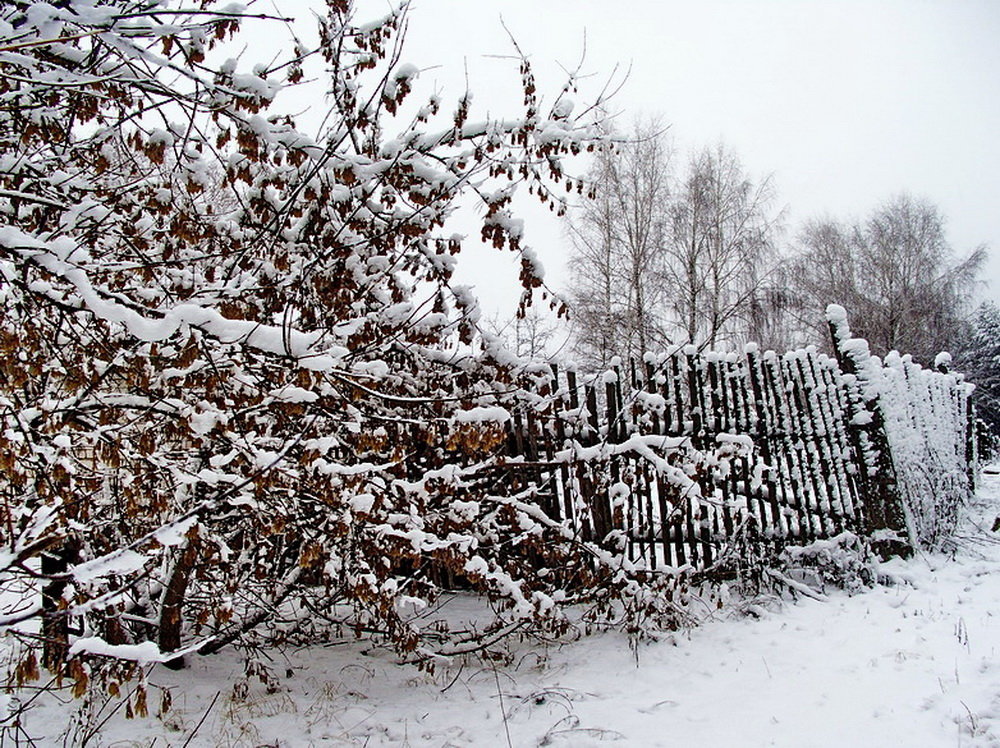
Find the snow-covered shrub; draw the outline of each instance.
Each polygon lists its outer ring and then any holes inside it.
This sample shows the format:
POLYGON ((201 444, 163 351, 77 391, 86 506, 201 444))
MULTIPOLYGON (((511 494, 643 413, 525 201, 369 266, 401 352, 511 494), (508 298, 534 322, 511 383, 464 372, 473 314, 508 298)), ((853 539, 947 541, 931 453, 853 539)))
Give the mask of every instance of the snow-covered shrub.
POLYGON ((904 495, 912 537, 922 545, 934 548, 946 541, 954 532, 960 507, 970 496, 967 454, 967 402, 972 388, 962 383, 960 375, 929 371, 914 363, 910 357, 891 352, 886 358, 881 371, 879 404, 885 417, 885 426, 897 479, 904 495))
MULTIPOLYGON (((511 119, 476 121, 467 95, 447 114, 436 95, 414 106, 415 68, 396 60, 405 7, 364 26, 353 22, 349 3, 331 1, 316 50, 297 45, 292 59, 244 72, 224 57, 226 40, 254 18, 228 4, 65 1, 0 7, 0 164, 0 585, 0 625, 18 637, 8 681, 22 687, 50 669, 73 694, 121 694, 136 715, 146 710, 143 667, 243 642, 267 646, 345 631, 382 638, 409 658, 433 664, 438 656, 473 651, 511 632, 567 630, 571 607, 590 625, 615 625, 637 633, 686 621, 685 576, 655 574, 626 555, 619 532, 584 538, 574 520, 541 511, 538 482, 511 489, 500 453, 511 412, 548 407, 536 373, 479 332, 476 299, 451 279, 464 241, 449 227, 459 200, 481 200, 484 239, 520 260, 526 300, 547 293, 511 205, 517 182, 560 211, 564 192, 585 187, 566 173, 571 156, 604 143, 604 128, 567 115, 572 81, 545 114, 528 61, 521 63, 525 110, 511 119), (496 615, 471 637, 427 630, 417 613, 433 603, 444 582, 457 582, 491 598, 496 615), (330 116, 320 137, 308 137, 272 102, 314 58, 330 70, 330 116)), ((679 491, 696 489, 695 477, 718 467, 732 453, 698 452, 687 441, 649 437, 591 450, 568 441, 555 469, 603 475, 614 454, 633 452, 679 491)))
POLYGON ((866 540, 852 532, 844 532, 828 539, 815 541, 809 545, 786 547, 779 556, 777 568, 787 577, 822 591, 828 586, 854 592, 873 586, 877 578, 875 558, 866 540))
POLYGON ((940 547, 954 532, 960 507, 971 495, 970 475, 975 457, 970 453, 973 424, 969 423, 972 386, 964 382, 961 375, 946 372, 951 356, 942 352, 935 363, 938 371, 927 370, 913 362, 911 356, 890 352, 883 361, 870 353, 866 340, 850 337, 845 309, 833 304, 826 309, 853 393, 857 393, 852 402, 863 473, 859 477, 869 494, 866 512, 877 520, 871 530, 887 530, 906 536, 911 546, 940 547))
POLYGON ((469 94, 447 112, 437 94, 414 103, 417 67, 398 61, 406 4, 371 23, 355 23, 349 2, 330 0, 315 49, 297 43, 290 57, 246 71, 227 57, 244 22, 281 23, 227 3, 61 1, 0 5, 0 417, 0 580, 6 591, 23 582, 25 593, 0 599, 0 625, 14 627, 38 662, 85 688, 99 663, 170 661, 186 652, 211 653, 259 627, 277 638, 296 624, 278 615, 329 616, 346 609, 345 626, 384 635, 402 651, 415 651, 422 637, 406 612, 433 599, 442 567, 496 597, 507 616, 496 627, 556 619, 560 588, 518 554, 533 544, 555 561, 586 557, 584 585, 616 556, 598 556, 560 528, 534 523, 530 497, 496 497, 487 489, 508 410, 524 395, 517 361, 479 331, 476 299, 451 279, 464 242, 451 225, 460 200, 480 201, 483 239, 520 261, 525 301, 547 298, 539 267, 510 208, 518 183, 560 212, 567 194, 585 187, 567 173, 571 157, 605 142, 600 124, 567 114, 573 81, 544 110, 528 60, 521 61, 524 111, 506 119, 476 119, 469 94), (319 136, 309 137, 274 101, 313 61, 328 71, 329 115, 319 136))

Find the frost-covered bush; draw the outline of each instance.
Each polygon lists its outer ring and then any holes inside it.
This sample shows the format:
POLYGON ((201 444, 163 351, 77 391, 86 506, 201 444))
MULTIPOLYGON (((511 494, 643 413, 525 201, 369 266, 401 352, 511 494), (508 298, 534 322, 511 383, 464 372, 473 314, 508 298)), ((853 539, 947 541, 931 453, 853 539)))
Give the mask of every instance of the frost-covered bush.
POLYGON ((778 558, 778 567, 786 576, 821 591, 828 586, 855 592, 874 585, 877 578, 875 558, 866 540, 851 532, 843 532, 831 538, 817 541, 805 546, 791 546, 784 549, 778 558))
POLYGON ((973 388, 958 374, 946 373, 951 356, 942 352, 935 363, 939 371, 926 370, 912 361, 911 356, 890 352, 884 360, 871 355, 867 341, 850 336, 845 309, 833 304, 826 310, 852 390, 858 394, 852 399, 859 457, 864 472, 858 477, 868 495, 866 511, 877 519, 873 531, 888 530, 907 537, 911 546, 938 547, 953 535, 961 505, 971 496, 970 474, 974 469, 975 454, 970 454, 972 431, 969 402, 973 388))
POLYGON ((0 572, 4 589, 24 591, 0 599, 0 625, 17 631, 28 649, 11 678, 22 683, 46 666, 86 689, 93 663, 172 661, 184 652, 210 653, 256 630, 274 641, 318 619, 385 637, 403 652, 417 652, 423 634, 410 614, 434 598, 443 578, 458 578, 495 598, 499 618, 487 631, 564 625, 561 607, 592 598, 642 599, 646 582, 606 537, 583 543, 571 527, 545 518, 532 495, 493 490, 505 425, 513 408, 546 406, 529 373, 479 330, 476 299, 452 278, 464 242, 451 223, 460 200, 479 201, 482 238, 520 263, 525 300, 546 296, 538 264, 510 207, 518 184, 558 211, 584 184, 568 175, 571 157, 603 143, 605 127, 571 111, 572 81, 544 107, 527 59, 520 66, 524 109, 505 119, 477 119, 469 94, 448 109, 436 93, 415 102, 418 68, 400 61, 405 5, 370 23, 355 22, 349 2, 329 0, 315 49, 298 42, 284 59, 247 68, 229 58, 245 22, 285 25, 227 3, 65 0, 59 3, 5 3, 0 8, 0 457, 0 572), (329 111, 322 132, 309 136, 274 103, 282 89, 304 78, 314 63, 328 73, 329 111))
POLYGON ((960 375, 929 371, 914 363, 910 357, 891 352, 886 358, 881 373, 879 404, 885 417, 885 426, 898 482, 903 492, 911 534, 916 541, 927 547, 937 547, 954 533, 961 505, 969 498, 967 446, 967 402, 972 388, 962 383, 960 375))

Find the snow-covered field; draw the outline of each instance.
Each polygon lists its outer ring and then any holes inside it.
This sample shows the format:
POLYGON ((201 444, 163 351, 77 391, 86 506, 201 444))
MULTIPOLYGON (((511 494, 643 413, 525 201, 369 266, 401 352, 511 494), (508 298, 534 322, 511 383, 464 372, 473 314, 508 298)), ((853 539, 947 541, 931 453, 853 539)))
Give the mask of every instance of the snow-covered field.
MULTIPOLYGON (((989 529, 1000 507, 1000 474, 987 474, 956 557, 926 556, 881 567, 896 582, 853 596, 831 590, 825 600, 802 599, 768 607, 759 618, 722 611, 699 628, 633 650, 622 635, 602 634, 540 649, 514 643, 514 664, 496 668, 476 660, 437 670, 433 676, 394 664, 391 656, 356 642, 275 654, 270 666, 278 681, 269 689, 244 675, 242 662, 234 652, 198 661, 186 672, 154 671, 150 678, 150 717, 127 721, 119 711, 106 722, 88 744, 114 746, 299 746, 322 745, 478 746, 593 745, 609 743, 648 746, 1000 746, 1000 536, 989 529), (158 718, 159 686, 171 689, 173 708, 158 718)), ((70 709, 51 704, 32 709, 25 724, 42 745, 61 744, 70 709)))

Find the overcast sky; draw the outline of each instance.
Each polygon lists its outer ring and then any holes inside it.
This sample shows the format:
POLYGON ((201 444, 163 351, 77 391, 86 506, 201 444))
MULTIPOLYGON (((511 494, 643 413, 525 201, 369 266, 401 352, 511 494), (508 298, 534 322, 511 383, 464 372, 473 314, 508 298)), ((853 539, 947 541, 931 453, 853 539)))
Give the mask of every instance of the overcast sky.
MULTIPOLYGON (((787 1, 541 0, 413 0, 405 60, 422 68, 421 83, 440 86, 448 102, 461 94, 467 73, 479 115, 516 110, 517 63, 494 56, 511 54, 512 46, 500 18, 535 64, 541 91, 555 95, 563 80, 558 64, 574 68, 586 47, 584 70, 594 74, 587 82, 595 90, 616 68, 631 70, 615 102, 625 125, 635 112, 662 116, 681 154, 722 139, 736 150, 752 175, 773 174, 780 204, 788 209, 789 239, 802 219, 812 216, 861 217, 893 193, 905 190, 938 204, 948 221, 948 238, 959 255, 984 242, 992 249, 986 280, 996 279, 985 294, 1000 300, 1000 2, 994 0, 821 2, 787 1)), ((486 261, 478 256, 465 261, 466 277, 476 285, 488 309, 504 309, 517 273, 508 256, 486 261)), ((534 211, 525 217, 528 242, 536 247, 555 287, 565 284, 564 258, 568 249, 557 223, 534 211)), ((358 20, 382 14, 389 5, 383 0, 358 0, 358 20)))

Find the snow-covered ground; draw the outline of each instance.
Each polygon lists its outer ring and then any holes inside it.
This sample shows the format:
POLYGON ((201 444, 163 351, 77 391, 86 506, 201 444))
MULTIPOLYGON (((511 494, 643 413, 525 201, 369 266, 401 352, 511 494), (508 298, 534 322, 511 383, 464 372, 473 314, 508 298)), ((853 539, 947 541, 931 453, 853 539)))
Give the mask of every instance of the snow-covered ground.
MULTIPOLYGON (((636 746, 1000 746, 1000 535, 989 532, 1000 505, 1000 474, 987 474, 956 557, 928 556, 882 566, 897 582, 852 596, 833 590, 826 600, 801 599, 770 608, 757 618, 721 612, 702 626, 633 650, 621 635, 602 634, 540 649, 514 644, 514 665, 495 668, 480 661, 439 669, 432 675, 396 665, 390 656, 354 642, 275 654, 270 666, 279 679, 270 692, 255 679, 246 681, 239 656, 230 653, 198 661, 186 672, 154 671, 150 678, 150 718, 125 720, 120 712, 110 717, 89 745, 294 746, 327 745, 473 746, 597 745, 611 742, 636 746), (160 686, 170 688, 174 705, 163 717, 156 717, 160 686)), ((62 743, 68 708, 46 705, 29 712, 26 726, 43 744, 62 743)))

